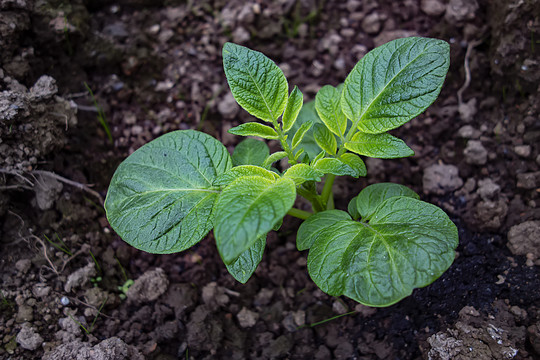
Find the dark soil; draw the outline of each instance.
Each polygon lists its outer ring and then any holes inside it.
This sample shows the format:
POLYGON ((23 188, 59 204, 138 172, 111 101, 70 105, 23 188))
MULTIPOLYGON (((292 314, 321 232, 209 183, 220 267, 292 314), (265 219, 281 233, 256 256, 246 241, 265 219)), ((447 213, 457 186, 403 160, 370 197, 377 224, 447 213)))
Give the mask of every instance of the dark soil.
POLYGON ((539 95, 540 1, 483 0, 327 1, 312 0, 254 1, 174 1, 121 0, 113 1, 0 0, 0 358, 5 359, 332 359, 534 359, 540 357, 540 138, 539 95), (367 185, 385 180, 407 185, 447 212, 459 228, 460 241, 455 262, 441 278, 390 308, 368 308, 345 298, 328 297, 315 286, 306 272, 306 254, 295 250, 295 233, 301 221, 287 217, 282 228, 269 236, 265 255, 254 276, 244 285, 235 282, 220 260, 211 234, 193 249, 174 255, 153 255, 131 248, 110 230, 101 204, 110 179, 119 162, 144 143, 176 129, 201 129, 220 140, 231 150, 240 139, 226 130, 250 119, 232 100, 221 65, 221 46, 229 40, 263 52, 281 67, 292 85, 298 85, 309 101, 323 84, 338 85, 365 52, 392 39, 414 35, 435 37, 450 41, 452 65, 439 99, 424 113, 395 132, 415 150, 415 157, 397 160, 366 159, 368 177, 360 179, 339 179, 335 185, 336 206, 345 210, 349 199, 367 185))

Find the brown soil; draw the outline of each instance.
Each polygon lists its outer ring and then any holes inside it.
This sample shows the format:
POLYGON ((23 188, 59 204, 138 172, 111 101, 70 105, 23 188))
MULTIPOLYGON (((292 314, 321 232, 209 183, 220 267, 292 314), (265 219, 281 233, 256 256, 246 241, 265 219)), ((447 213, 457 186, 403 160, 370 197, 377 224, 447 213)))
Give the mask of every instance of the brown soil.
POLYGON ((540 6, 539 0, 488 0, 324 1, 317 0, 249 1, 178 1, 174 0, 58 1, 0 0, 0 359, 332 359, 534 359, 540 357, 540 152, 539 82, 540 6), (362 179, 338 179, 335 188, 337 207, 341 208, 368 183, 390 181, 407 185, 447 212, 459 227, 460 243, 454 264, 440 279, 390 308, 370 309, 345 298, 333 298, 319 291, 306 272, 306 254, 296 251, 294 241, 299 220, 287 217, 281 230, 270 235, 262 263, 246 285, 236 283, 220 260, 211 235, 189 251, 173 255, 150 255, 126 245, 110 228, 100 205, 117 164, 135 149, 164 133, 179 129, 198 129, 215 136, 231 150, 240 139, 226 131, 250 118, 232 101, 221 65, 221 45, 230 40, 261 51, 277 62, 293 85, 298 85, 309 101, 323 84, 340 84, 355 63, 369 50, 392 39, 412 35, 436 37, 450 41, 452 65, 440 97, 426 112, 395 132, 416 151, 413 158, 381 161, 367 158, 368 176, 362 179), (113 141, 98 117, 103 113, 113 141), (131 279, 136 281, 129 291, 120 289, 131 279), (94 100, 85 87, 85 81, 94 93, 94 100))

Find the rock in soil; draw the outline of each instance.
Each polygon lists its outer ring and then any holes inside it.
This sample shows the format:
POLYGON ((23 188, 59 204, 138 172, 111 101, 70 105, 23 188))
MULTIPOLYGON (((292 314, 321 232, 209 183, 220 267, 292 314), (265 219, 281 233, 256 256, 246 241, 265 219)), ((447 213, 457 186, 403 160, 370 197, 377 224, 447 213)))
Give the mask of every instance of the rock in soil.
POLYGON ((467 359, 490 360, 501 360, 514 358, 525 341, 525 329, 516 325, 513 317, 508 311, 508 306, 502 301, 498 301, 495 305, 498 311, 495 316, 490 316, 489 320, 474 318, 462 309, 459 320, 452 329, 448 329, 444 332, 438 332, 427 339, 430 346, 427 354, 427 358, 435 360, 467 359))
POLYGON ((79 340, 64 344, 47 353, 43 356, 43 360, 144 360, 143 356, 136 348, 131 345, 127 345, 124 341, 116 337, 111 337, 94 346, 89 343, 83 342, 79 340))
POLYGON ((249 310, 247 308, 243 307, 241 311, 237 314, 237 318, 240 326, 243 328, 247 328, 251 327, 255 325, 259 317, 259 314, 249 310))
POLYGON ((469 164, 476 165, 482 165, 486 164, 487 160, 487 155, 488 155, 487 151, 482 144, 481 141, 475 140, 470 140, 467 144, 466 148, 464 150, 465 161, 469 164))
POLYGON ((540 221, 527 221, 511 227, 508 233, 508 247, 513 254, 522 255, 533 254, 535 260, 540 259, 540 221))
POLYGON ((424 170, 423 181, 423 188, 425 193, 430 193, 439 195, 443 195, 459 188, 464 184, 458 173, 458 169, 455 165, 434 164, 424 170))
POLYGON ((127 293, 127 297, 131 302, 138 303, 143 303, 153 301, 160 297, 160 296, 166 292, 169 282, 164 270, 160 268, 157 268, 153 270, 145 272, 142 276, 135 280, 133 284, 129 289, 127 293))
POLYGON ((31 327, 29 323, 24 323, 21 329, 16 338, 17 343, 23 348, 27 350, 35 350, 39 348, 42 344, 44 340, 40 335, 40 334, 36 332, 34 328, 31 327))
POLYGON ((89 282, 91 278, 95 277, 97 273, 96 272, 95 265, 92 261, 84 267, 79 269, 73 273, 69 275, 66 283, 64 287, 65 292, 69 292, 75 288, 82 287, 89 282))

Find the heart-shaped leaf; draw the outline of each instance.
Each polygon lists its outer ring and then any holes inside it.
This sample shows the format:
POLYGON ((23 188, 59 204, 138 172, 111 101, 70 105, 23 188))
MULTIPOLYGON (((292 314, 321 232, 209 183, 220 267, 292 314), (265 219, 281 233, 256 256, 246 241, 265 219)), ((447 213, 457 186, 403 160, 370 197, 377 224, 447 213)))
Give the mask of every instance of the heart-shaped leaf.
POLYGON ((458 243, 458 233, 456 227, 442 210, 433 205, 408 197, 391 197, 378 206, 369 224, 348 220, 339 221, 323 230, 310 248, 308 258, 308 272, 315 283, 325 292, 334 296, 344 295, 368 306, 388 306, 411 294, 414 288, 424 287, 430 284, 449 268, 455 257, 454 251, 458 243))
POLYGON ((421 113, 436 99, 439 94, 449 67, 449 45, 445 41, 434 39, 411 37, 392 41, 376 48, 368 53, 359 61, 345 80, 341 101, 342 110, 347 117, 353 121, 362 132, 377 134, 399 127, 421 113))
POLYGON ((120 164, 111 181, 105 204, 108 220, 115 231, 129 244, 139 249, 152 253, 171 253, 185 250, 201 240, 213 226, 212 210, 220 190, 212 185, 213 181, 231 167, 231 159, 225 147, 218 141, 209 135, 191 130, 168 133, 141 147, 120 164))
POLYGON ((333 209, 319 212, 311 216, 302 223, 298 229, 296 242, 298 250, 302 251, 309 249, 323 230, 336 223, 343 220, 351 220, 349 214, 341 210, 333 209))
POLYGON ((378 183, 370 185, 363 189, 355 199, 356 210, 361 217, 363 221, 370 220, 375 211, 380 204, 391 197, 400 196, 404 196, 419 200, 419 196, 414 191, 403 185, 391 183, 378 183))

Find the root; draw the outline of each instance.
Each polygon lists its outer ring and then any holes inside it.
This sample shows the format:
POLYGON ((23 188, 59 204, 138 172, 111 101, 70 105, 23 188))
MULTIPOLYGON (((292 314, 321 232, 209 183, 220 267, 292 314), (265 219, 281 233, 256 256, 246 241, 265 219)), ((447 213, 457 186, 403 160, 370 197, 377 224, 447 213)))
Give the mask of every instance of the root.
POLYGON ((459 107, 463 104, 463 92, 469 87, 471 80, 471 76, 469 62, 470 57, 472 53, 472 50, 482 42, 482 40, 476 40, 468 43, 464 61, 465 80, 461 88, 457 91, 458 103, 459 107))

